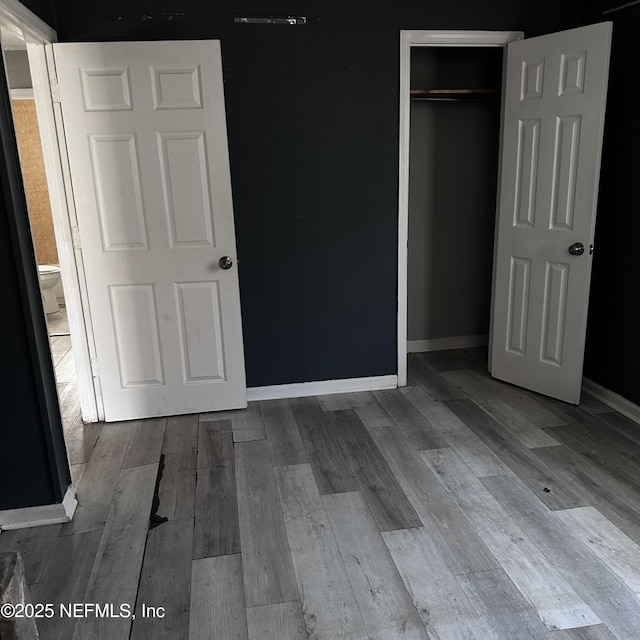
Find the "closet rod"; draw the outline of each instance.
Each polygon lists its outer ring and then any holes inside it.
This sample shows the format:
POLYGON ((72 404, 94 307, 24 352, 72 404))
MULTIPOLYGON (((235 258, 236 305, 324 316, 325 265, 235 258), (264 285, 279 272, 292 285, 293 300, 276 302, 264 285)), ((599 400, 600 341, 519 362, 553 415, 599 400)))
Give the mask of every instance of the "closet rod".
POLYGON ((428 101, 457 101, 484 100, 496 98, 500 96, 499 90, 495 89, 411 89, 410 94, 411 100, 428 101))

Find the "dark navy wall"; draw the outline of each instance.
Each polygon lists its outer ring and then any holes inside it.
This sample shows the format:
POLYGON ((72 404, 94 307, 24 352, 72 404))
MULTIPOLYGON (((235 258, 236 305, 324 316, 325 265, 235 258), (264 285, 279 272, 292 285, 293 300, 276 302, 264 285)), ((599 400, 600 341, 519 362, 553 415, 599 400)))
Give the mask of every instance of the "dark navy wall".
POLYGON ((466 29, 525 30, 530 36, 581 24, 581 3, 546 0, 461 0, 450 2, 340 2, 328 0, 278 2, 228 2, 133 0, 128 2, 71 0, 57 4, 58 32, 62 41, 214 38, 222 41, 230 152, 237 234, 248 385, 254 386, 396 373, 396 322, 399 29, 466 29), (305 15, 307 27, 234 25, 234 13, 265 15, 305 15))
POLYGON ((49 25, 55 28, 56 23, 55 18, 55 0, 20 0, 23 4, 49 25))
MULTIPOLYGON (((2 419, 0 423, 0 510, 49 504, 61 501, 70 480, 45 321, 37 278, 36 262, 30 235, 25 197, 18 165, 18 157, 4 70, 0 64, 0 287, 4 309, 0 345, 4 366, 1 388, 2 419)), ((38 9, 30 3, 31 9, 38 9)))
POLYGON ((3 314, 2 330, 0 334, 0 349, 2 353, 4 370, 2 378, 2 420, 0 426, 0 510, 55 502, 51 483, 50 466, 43 431, 43 423, 27 331, 10 232, 4 191, 0 184, 0 285, 2 291, 3 306, 12 312, 3 314))
POLYGON ((636 243, 640 235, 640 120, 640 88, 635 80, 637 64, 640 59, 640 5, 602 16, 602 10, 624 4, 620 2, 601 2, 600 11, 594 14, 593 20, 613 20, 613 42, 596 233, 585 364, 585 376, 640 405, 640 296, 637 291, 640 280, 640 264, 636 243))

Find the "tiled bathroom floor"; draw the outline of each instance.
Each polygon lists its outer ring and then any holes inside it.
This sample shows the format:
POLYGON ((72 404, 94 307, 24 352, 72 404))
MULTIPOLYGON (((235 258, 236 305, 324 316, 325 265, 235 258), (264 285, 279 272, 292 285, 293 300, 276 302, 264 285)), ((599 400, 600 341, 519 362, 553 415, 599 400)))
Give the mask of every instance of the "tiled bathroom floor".
POLYGON ((52 314, 47 314, 46 318, 50 336, 69 335, 69 326, 68 322, 67 311, 65 307, 61 305, 60 311, 52 314))
POLYGON ((62 306, 59 312, 47 315, 47 322, 49 329, 51 349, 55 372, 66 440, 69 440, 70 433, 82 425, 74 359, 72 350, 66 309, 62 306))

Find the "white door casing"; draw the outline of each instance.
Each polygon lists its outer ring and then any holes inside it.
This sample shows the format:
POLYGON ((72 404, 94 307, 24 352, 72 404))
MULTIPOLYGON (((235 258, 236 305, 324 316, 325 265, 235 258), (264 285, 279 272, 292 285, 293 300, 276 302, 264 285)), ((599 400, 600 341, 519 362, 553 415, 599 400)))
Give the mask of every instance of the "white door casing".
POLYGON ((579 403, 580 397, 592 257, 589 250, 594 234, 611 37, 611 22, 594 25, 512 43, 508 46, 504 108, 501 171, 494 265, 490 369, 495 377, 571 403, 579 403), (585 247, 583 255, 570 255, 568 248, 578 242, 585 247))
POLYGON ((67 43, 53 45, 87 285, 106 421, 246 407, 246 388, 220 48, 219 41, 67 43), (234 263, 230 269, 221 269, 219 259, 228 255, 234 263))

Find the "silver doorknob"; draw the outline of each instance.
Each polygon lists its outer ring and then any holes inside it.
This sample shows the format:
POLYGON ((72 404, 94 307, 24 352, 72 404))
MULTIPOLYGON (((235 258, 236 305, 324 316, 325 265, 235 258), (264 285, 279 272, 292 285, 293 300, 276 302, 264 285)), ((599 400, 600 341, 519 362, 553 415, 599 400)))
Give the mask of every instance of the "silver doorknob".
POLYGON ((572 255, 578 256, 583 254, 585 250, 584 244, 580 242, 577 242, 573 244, 568 248, 568 252, 572 255))
POLYGON ((228 256, 224 256, 220 258, 219 263, 220 268, 224 269, 225 270, 229 269, 232 267, 233 263, 232 259, 228 256))

